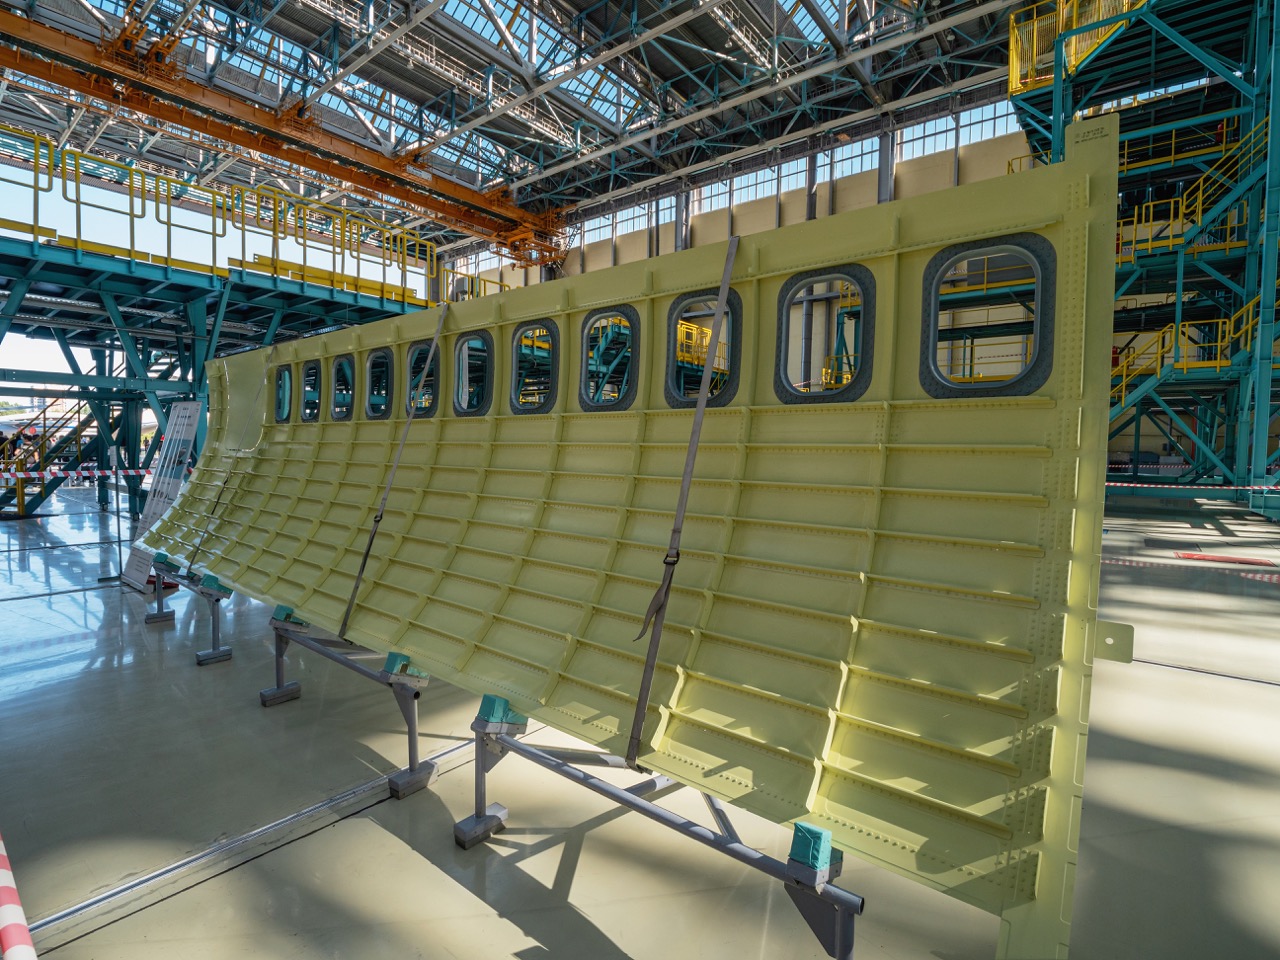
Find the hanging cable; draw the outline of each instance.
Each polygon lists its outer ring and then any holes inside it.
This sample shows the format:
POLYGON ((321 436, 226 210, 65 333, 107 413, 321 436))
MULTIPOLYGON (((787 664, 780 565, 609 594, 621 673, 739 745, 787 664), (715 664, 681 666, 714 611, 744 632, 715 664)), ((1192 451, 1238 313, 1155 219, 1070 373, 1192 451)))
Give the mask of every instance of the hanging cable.
POLYGON ((643 624, 633 643, 650 630, 650 638, 626 755, 627 766, 636 769, 642 729, 650 696, 667 604, 675 570, 680 558, 679 548, 692 479, 713 372, 713 359, 719 340, 730 287, 730 281, 740 237, 732 236, 729 242, 701 379, 668 549, 663 561, 664 565, 662 579, 646 612, 643 624))
MULTIPOLYGON (((382 521, 394 480, 408 437, 410 427, 415 419, 412 400, 416 398, 434 362, 449 305, 447 301, 442 306, 425 365, 411 389, 411 402, 399 443, 360 563, 350 596, 337 634, 339 638, 345 639, 349 621, 378 529, 382 521)), ((434 388, 438 394, 439 388, 438 382, 434 388)))

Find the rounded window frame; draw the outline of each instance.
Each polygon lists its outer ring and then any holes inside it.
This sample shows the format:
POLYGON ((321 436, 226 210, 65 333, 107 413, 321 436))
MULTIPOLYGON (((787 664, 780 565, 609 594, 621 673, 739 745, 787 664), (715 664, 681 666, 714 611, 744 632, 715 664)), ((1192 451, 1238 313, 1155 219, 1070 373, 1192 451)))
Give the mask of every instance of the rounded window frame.
MULTIPOLYGON (((664 393, 667 404, 674 409, 689 409, 697 407, 697 398, 680 397, 674 387, 675 364, 677 352, 678 325, 685 308, 689 303, 710 301, 713 305, 718 301, 719 288, 710 288, 680 295, 673 302, 668 312, 667 333, 667 357, 664 378, 664 393)), ((729 372, 727 381, 721 389, 707 399, 706 407, 722 407, 730 403, 736 395, 740 378, 743 307, 741 297, 731 286, 726 299, 726 320, 730 325, 727 332, 729 372)))
POLYGON ((319 358, 303 362, 301 375, 299 379, 299 416, 300 422, 309 423, 319 422, 323 411, 324 390, 323 375, 323 366, 319 358), (306 381, 308 373, 313 369, 317 372, 317 393, 316 410, 314 416, 308 417, 306 410, 306 381))
POLYGON ((454 357, 455 382, 451 393, 453 414, 459 417, 482 417, 488 414, 492 406, 494 390, 495 369, 497 358, 492 334, 485 330, 474 330, 460 333, 456 336, 453 349, 454 357), (488 361, 485 367, 485 397, 483 402, 474 409, 463 409, 458 402, 458 388, 467 380, 467 373, 460 362, 459 355, 464 341, 477 336, 485 342, 488 350, 488 361))
POLYGON ((416 380, 412 372, 414 351, 424 346, 430 352, 433 340, 428 338, 410 343, 405 353, 406 392, 404 400, 405 414, 411 419, 428 419, 434 417, 439 409, 439 399, 443 386, 441 352, 438 344, 431 358, 427 369, 435 368, 435 388, 431 400, 426 409, 420 411, 415 408, 413 393, 416 380))
POLYGON ((373 421, 380 421, 390 419, 393 408, 392 398, 395 394, 395 382, 396 364, 395 355, 392 349, 388 347, 378 347, 370 350, 366 356, 365 371, 364 409, 365 419, 373 421), (372 365, 377 357, 386 357, 388 364, 387 400, 383 412, 379 414, 374 413, 371 406, 373 381, 372 372, 372 365))
POLYGON ((774 383, 775 396, 785 404, 802 404, 850 402, 860 399, 870 386, 873 377, 876 318, 876 288, 874 276, 870 269, 860 263, 848 263, 798 273, 788 278, 780 290, 777 302, 774 383), (788 317, 790 299, 802 288, 826 280, 842 280, 856 284, 861 292, 863 308, 858 356, 862 359, 850 382, 837 390, 813 392, 799 392, 792 387, 787 371, 789 356, 788 317))
POLYGON ((524 322, 517 325, 511 337, 511 379, 509 395, 509 407, 514 415, 533 415, 546 413, 553 409, 558 398, 560 357, 560 340, 558 324, 549 318, 524 322), (518 344, 521 333, 534 327, 547 329, 551 342, 552 356, 551 354, 550 388, 547 399, 542 403, 533 407, 522 407, 517 403, 519 364, 518 344))
POLYGON ((923 273, 919 380, 926 394, 937 399, 1027 396, 1042 388, 1052 374, 1053 367, 1056 296, 1056 248, 1047 238, 1035 233, 1017 233, 954 244, 942 249, 930 259, 923 273), (1022 256, 1031 264, 1036 283, 1034 306, 1034 329, 1031 361, 1017 376, 997 384, 959 384, 943 375, 937 364, 941 281, 955 263, 981 254, 1010 253, 1022 256))
POLYGON ((583 320, 580 329, 581 360, 578 379, 578 398, 581 409, 587 412, 619 412, 629 409, 638 395, 638 382, 641 371, 640 364, 641 335, 639 310, 629 304, 618 304, 595 309, 589 312, 583 320), (606 404, 597 403, 588 399, 586 358, 588 354, 588 337, 591 326, 596 320, 611 315, 620 316, 628 322, 631 332, 631 340, 627 389, 615 402, 606 404))
POLYGON ((357 370, 354 360, 354 355, 350 353, 345 353, 334 357, 330 365, 329 410, 329 417, 332 422, 347 422, 353 419, 355 406, 355 398, 358 394, 357 385, 357 370), (351 400, 345 415, 339 416, 335 413, 338 378, 336 373, 338 364, 344 361, 349 364, 351 384, 351 400))
POLYGON ((274 423, 287 423, 291 422, 294 405, 294 387, 293 364, 289 363, 277 364, 275 369, 273 403, 274 423), (282 415, 280 402, 281 398, 281 378, 283 374, 288 379, 286 400, 287 404, 282 415))

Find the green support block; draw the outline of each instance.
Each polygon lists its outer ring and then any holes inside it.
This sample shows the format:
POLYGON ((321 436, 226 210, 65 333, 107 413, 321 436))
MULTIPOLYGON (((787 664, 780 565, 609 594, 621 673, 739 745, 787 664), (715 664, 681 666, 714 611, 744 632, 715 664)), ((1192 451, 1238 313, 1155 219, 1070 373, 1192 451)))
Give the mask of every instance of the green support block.
POLYGON ((400 653, 392 652, 387 654, 386 660, 383 669, 387 674, 395 674, 407 672, 409 665, 410 659, 407 655, 400 653))
POLYGON ((522 724, 527 722, 527 717, 511 709, 509 702, 504 698, 487 694, 482 699, 477 719, 483 722, 488 723, 522 724))
POLYGON ((821 872, 829 867, 832 857, 831 834, 829 830, 801 822, 795 822, 789 858, 821 872))
POLYGON ((274 610, 272 616, 272 620, 306 626, 306 622, 294 616, 293 608, 283 605, 277 605, 274 610))
POLYGON ((204 574, 201 579, 201 587, 208 589, 231 594, 233 591, 229 588, 221 584, 216 576, 212 574, 204 574))

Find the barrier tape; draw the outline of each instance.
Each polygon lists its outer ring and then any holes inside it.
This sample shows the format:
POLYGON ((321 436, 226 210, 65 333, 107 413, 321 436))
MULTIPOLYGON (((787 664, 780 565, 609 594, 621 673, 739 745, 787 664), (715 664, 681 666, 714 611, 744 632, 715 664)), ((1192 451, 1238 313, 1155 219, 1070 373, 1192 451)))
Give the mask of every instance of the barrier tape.
POLYGON ((1184 485, 1160 483, 1113 482, 1108 480, 1104 485, 1108 487, 1160 489, 1173 491, 1188 490, 1202 490, 1210 492, 1239 490, 1256 491, 1269 491, 1280 495, 1280 486, 1274 485, 1184 485))
POLYGON ((0 837, 0 952, 6 960, 36 960, 36 953, 26 918, 21 905, 15 880, 2 837, 0 837))
POLYGON ((153 472, 149 469, 91 470, 51 470, 40 471, 0 471, 0 479, 49 479, 79 477, 92 478, 106 478, 114 476, 146 476, 153 472))
MULTIPOLYGON (((1149 464, 1143 463, 1138 465, 1139 473, 1155 470, 1185 470, 1190 469, 1190 465, 1185 463, 1171 464, 1149 464)), ((1130 462, 1117 461, 1108 463, 1107 468, 1109 472, 1128 472, 1132 470, 1134 465, 1130 462)))
MULTIPOLYGON (((1105 557, 1100 561, 1104 565, 1113 565, 1150 568, 1171 568, 1186 570, 1192 564, 1180 564, 1165 562, 1149 562, 1105 557)), ((1280 583, 1280 574, 1271 574, 1255 573, 1250 571, 1225 568, 1206 568, 1215 572, 1237 576, 1246 579, 1273 584, 1280 583)), ((1194 569, 1206 569, 1201 566, 1194 569)))

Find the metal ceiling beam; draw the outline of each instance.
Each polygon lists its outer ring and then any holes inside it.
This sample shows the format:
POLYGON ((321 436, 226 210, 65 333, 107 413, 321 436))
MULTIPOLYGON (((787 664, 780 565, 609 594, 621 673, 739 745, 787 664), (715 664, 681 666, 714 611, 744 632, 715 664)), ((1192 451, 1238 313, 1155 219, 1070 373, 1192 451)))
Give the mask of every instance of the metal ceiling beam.
POLYGON ((513 189, 530 185, 578 165, 600 159, 644 140, 678 130, 701 119, 708 118, 809 80, 818 78, 875 54, 898 49, 973 20, 985 14, 1008 9, 1008 0, 989 0, 974 8, 946 17, 918 30, 906 32, 847 53, 843 56, 824 61, 771 83, 750 88, 717 104, 712 104, 585 154, 557 164, 511 183, 513 189))
POLYGON ((40 23, 0 10, 0 39, 14 46, 0 47, 0 65, 110 102, 127 104, 161 120, 200 130, 238 146, 259 150, 343 180, 360 176, 366 185, 428 211, 432 217, 461 231, 493 240, 535 260, 554 253, 540 238, 554 231, 555 216, 526 212, 505 198, 505 190, 487 194, 439 177, 418 175, 380 152, 320 129, 317 125, 286 121, 238 98, 183 78, 160 77, 122 61, 107 62, 92 43, 40 23))
POLYGON ((362 67, 376 56, 390 47, 402 37, 426 21, 445 5, 446 0, 431 0, 406 19, 403 23, 369 46, 367 50, 354 60, 340 67, 338 71, 308 94, 302 101, 304 106, 313 103, 322 96, 331 91, 349 75, 362 67))
MULTIPOLYGON (((567 81, 642 46, 652 40, 664 35, 715 8, 728 0, 704 0, 701 4, 666 19, 659 25, 627 41, 608 48, 599 54, 559 72, 549 70, 548 75, 555 74, 552 78, 535 86, 528 93, 515 97, 501 105, 450 130, 447 137, 438 137, 414 148, 417 153, 426 152, 454 137, 470 132, 511 110, 552 91, 567 81)), ((648 136, 632 139, 629 145, 634 145, 648 136)), ((610 146, 602 150, 607 153, 616 147, 610 146)))

